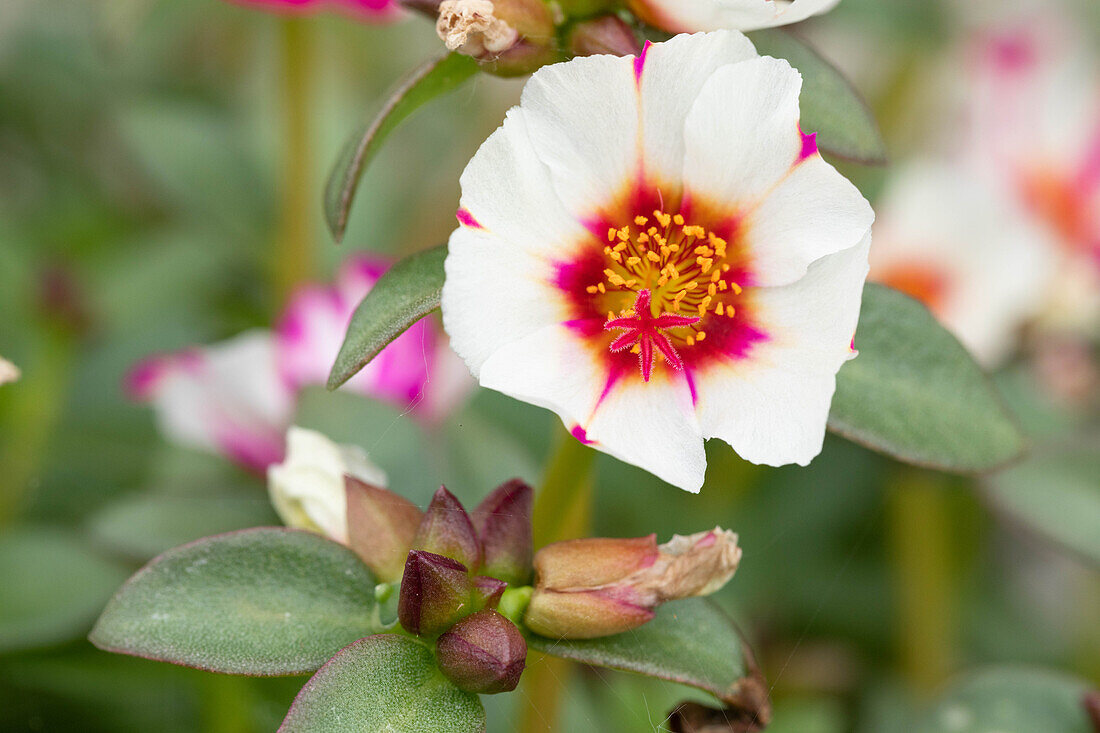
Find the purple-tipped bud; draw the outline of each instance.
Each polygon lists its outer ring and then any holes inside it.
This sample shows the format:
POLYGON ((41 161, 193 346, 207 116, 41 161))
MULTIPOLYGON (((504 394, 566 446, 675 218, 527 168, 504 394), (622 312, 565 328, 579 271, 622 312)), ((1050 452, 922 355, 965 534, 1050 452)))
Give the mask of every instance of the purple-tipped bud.
POLYGON ((463 564, 472 570, 476 570, 481 564, 481 546, 471 520, 460 502, 445 487, 441 487, 435 494, 424 514, 412 545, 413 549, 422 550, 452 558, 463 564))
POLYGON ((473 584, 464 565, 450 558, 428 552, 414 550, 409 552, 402 579, 398 605, 398 618, 402 626, 411 633, 420 636, 433 636, 445 630, 473 610, 472 603, 473 584))
POLYGON ((474 605, 480 608, 487 608, 496 609, 502 595, 508 584, 501 580, 492 577, 484 576, 478 576, 473 579, 474 589, 474 605))
POLYGON ((568 35, 568 48, 574 56, 583 56, 609 54, 619 56, 640 55, 642 46, 634 32, 622 19, 615 15, 608 15, 577 23, 568 35))
POLYGON ((436 649, 438 664, 442 672, 457 686, 466 691, 481 694, 493 694, 512 691, 516 688, 524 668, 527 649, 526 642, 518 629, 502 615, 492 610, 482 610, 460 621, 439 638, 436 649))
POLYGON ((536 586, 524 618, 525 625, 535 633, 558 638, 594 638, 623 632, 641 625, 653 618, 655 608, 666 601, 710 594, 722 587, 734 574, 741 556, 736 534, 717 528, 688 536, 675 536, 668 542, 658 547, 654 536, 632 539, 587 539, 555 543, 544 548, 535 556, 536 586))
POLYGON ((422 512, 408 500, 384 489, 371 485, 351 476, 345 476, 345 488, 347 505, 348 543, 351 548, 376 575, 381 581, 392 582, 401 578, 407 554, 412 544, 421 521, 422 512))
POLYGON ((503 580, 515 586, 527 585, 531 580, 533 553, 532 526, 533 492, 529 485, 517 478, 503 484, 486 497, 473 512, 472 520, 480 538, 483 552, 481 572, 503 580))

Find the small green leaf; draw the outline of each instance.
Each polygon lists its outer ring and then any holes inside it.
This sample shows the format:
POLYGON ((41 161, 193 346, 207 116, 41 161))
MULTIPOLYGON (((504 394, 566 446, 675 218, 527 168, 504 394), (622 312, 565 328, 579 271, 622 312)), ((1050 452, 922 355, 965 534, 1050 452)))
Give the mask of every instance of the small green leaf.
POLYGON ((89 637, 101 649, 219 672, 265 676, 299 674, 315 670, 336 651, 371 631, 374 577, 349 549, 313 533, 277 528, 258 528, 207 538, 162 554, 131 578, 111 600, 89 637))
POLYGON ((760 54, 785 59, 803 75, 803 86, 800 99, 802 129, 807 133, 816 132, 818 145, 822 150, 858 163, 882 165, 886 162, 885 144, 872 114, 858 93, 837 69, 797 36, 787 31, 773 29, 754 32, 749 36, 760 54))
POLYGON ((371 122, 356 132, 345 146, 337 163, 331 173, 325 191, 325 216, 336 242, 342 241, 346 230, 350 209, 360 181, 366 169, 390 134, 407 118, 420 107, 438 96, 455 89, 478 72, 479 66, 473 58, 457 53, 453 53, 440 59, 434 60, 415 70, 398 88, 371 122))
POLYGON ((1017 457, 1025 447, 1024 437, 1003 405, 990 381, 954 336, 944 329, 922 305, 897 291, 870 283, 865 289, 855 345, 860 355, 840 369, 829 421, 830 429, 856 442, 909 463, 961 473, 988 471, 1017 457))
POLYGON ((328 381, 328 389, 335 389, 352 377, 376 356, 385 346, 420 319, 439 307, 444 278, 444 263, 447 253, 446 244, 418 253, 399 261, 379 279, 357 308, 353 316, 328 381))
POLYGON ((1100 447, 1094 444, 1045 452, 989 478, 983 491, 994 507, 1023 526, 1074 552, 1095 565, 1100 565, 1100 455, 1100 447))
POLYGON ((113 589, 126 576, 123 569, 95 555, 89 548, 74 537, 59 530, 21 528, 5 530, 0 535, 0 623, 0 652, 28 649, 80 638, 84 634, 113 589))
POLYGON ((145 560, 169 549, 204 537, 240 529, 279 523, 267 495, 252 488, 249 492, 225 492, 191 495, 150 493, 122 498, 96 513, 90 520, 90 530, 94 538, 111 549, 138 560, 145 560))
POLYGON ((699 688, 713 695, 733 710, 766 722, 771 715, 766 684, 747 645, 734 625, 718 607, 705 599, 688 599, 667 604, 659 609, 654 620, 634 630, 608 637, 584 640, 556 640, 531 634, 528 639, 530 647, 548 654, 588 664, 634 672, 699 688))
POLYGON ((1089 686, 1083 681, 1064 675, 1039 669, 1017 668, 991 668, 968 676, 949 690, 922 719, 920 724, 909 729, 917 733, 991 733, 1036 733, 1043 730, 1052 733, 1096 733, 1090 722, 1083 702, 1089 686))
POLYGON ((437 668, 431 651, 416 641, 398 635, 376 635, 360 639, 338 653, 313 676, 297 696, 278 733, 360 733, 364 731, 391 731, 395 733, 475 733, 486 730, 485 712, 477 695, 460 690, 443 677, 437 668))

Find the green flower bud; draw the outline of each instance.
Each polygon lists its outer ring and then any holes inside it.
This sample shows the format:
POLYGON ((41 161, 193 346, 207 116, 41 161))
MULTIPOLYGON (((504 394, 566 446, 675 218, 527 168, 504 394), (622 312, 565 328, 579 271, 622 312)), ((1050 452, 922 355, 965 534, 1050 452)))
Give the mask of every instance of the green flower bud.
POLYGON ((492 610, 482 610, 460 621, 438 639, 436 649, 438 664, 442 672, 458 687, 467 691, 482 694, 493 694, 512 691, 516 688, 525 665, 527 645, 519 629, 499 613, 492 610))

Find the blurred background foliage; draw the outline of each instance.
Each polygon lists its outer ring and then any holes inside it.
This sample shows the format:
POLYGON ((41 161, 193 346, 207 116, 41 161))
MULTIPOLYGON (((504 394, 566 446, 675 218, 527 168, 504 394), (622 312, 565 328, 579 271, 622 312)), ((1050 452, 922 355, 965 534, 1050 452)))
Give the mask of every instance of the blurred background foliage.
MULTIPOLYGON (((165 548, 214 532, 276 522, 262 482, 221 459, 169 446, 157 435, 151 410, 127 402, 120 385, 127 368, 147 354, 221 340, 254 326, 269 327, 281 303, 271 255, 277 235, 281 124, 279 41, 285 19, 216 0, 5 0, 0 7, 0 354, 24 368, 19 387, 0 390, 0 731, 266 731, 275 729, 302 681, 222 677, 96 651, 83 637, 105 601, 127 575, 165 548)), ((1100 683, 1100 576, 1085 562, 988 511, 980 482, 902 466, 832 437, 810 468, 767 469, 746 464, 720 443, 709 444, 710 476, 700 497, 690 497, 606 456, 599 457, 592 520, 595 535, 620 536, 698 531, 720 523, 741 533, 745 563, 719 598, 751 638, 773 690, 776 733, 898 732, 943 729, 928 708, 944 681, 985 665, 1036 664, 1100 683)), ((349 251, 364 249, 400 254, 444 241, 453 226, 459 172, 516 98, 522 83, 482 76, 399 129, 367 176, 342 247, 333 246, 321 218, 321 186, 343 142, 402 74, 439 48, 429 23, 413 19, 377 28, 332 13, 299 21, 308 43, 315 268, 301 279, 326 278, 349 251)), ((296 422, 366 449, 390 475, 391 487, 423 505, 441 480, 469 505, 512 474, 537 481, 558 433, 551 414, 483 390, 442 426, 425 427, 391 406, 317 389, 303 397, 296 422)), ((854 78, 873 106, 894 159, 918 151, 934 116, 936 63, 957 32, 943 4, 921 0, 844 0, 834 12, 799 28, 854 78)), ((693 694, 671 685, 601 670, 581 670, 562 680, 560 730, 659 731, 668 708, 693 694)), ((1008 369, 1000 382, 1038 445, 1081 431, 1086 418, 1066 413, 1039 394, 1026 374, 1008 369)), ((491 731, 510 731, 527 692, 487 699, 491 731)), ((841 166, 872 199, 890 170, 841 166)), ((1082 22, 1100 28, 1094 3, 1082 5, 1082 22)), ((1025 492, 1051 476, 1042 472, 1017 482, 1025 492)), ((1078 472, 1095 494, 1096 473, 1078 472)))

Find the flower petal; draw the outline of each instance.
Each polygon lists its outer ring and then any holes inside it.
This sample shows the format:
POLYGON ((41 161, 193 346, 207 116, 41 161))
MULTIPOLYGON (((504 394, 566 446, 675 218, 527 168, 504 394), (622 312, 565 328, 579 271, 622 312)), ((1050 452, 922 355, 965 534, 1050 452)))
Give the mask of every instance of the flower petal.
POLYGON ((752 30, 794 23, 828 10, 835 6, 840 0, 629 0, 630 7, 649 23, 666 30, 680 33, 723 29, 752 30))
POLYGON ((716 363, 693 373, 698 396, 697 413, 704 435, 726 440, 741 457, 754 463, 777 466, 792 463, 806 465, 820 452, 838 369, 850 356, 850 343, 858 319, 870 241, 870 234, 858 245, 815 262, 803 279, 783 287, 754 289, 754 307, 767 340, 756 344, 746 359, 716 363))

